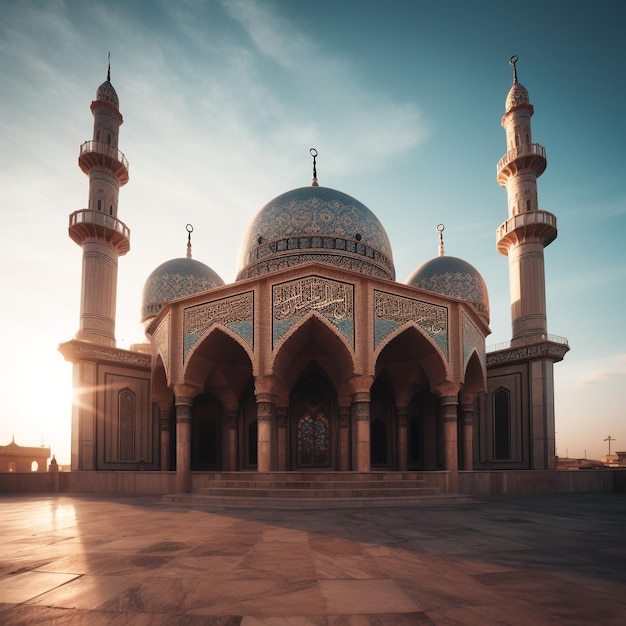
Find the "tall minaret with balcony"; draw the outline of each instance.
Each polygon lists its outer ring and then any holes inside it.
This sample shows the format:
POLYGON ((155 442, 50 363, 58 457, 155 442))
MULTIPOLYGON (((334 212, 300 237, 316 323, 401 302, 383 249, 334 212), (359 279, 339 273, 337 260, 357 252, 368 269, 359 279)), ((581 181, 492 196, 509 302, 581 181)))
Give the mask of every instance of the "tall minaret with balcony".
POLYGON ((553 363, 561 360, 569 349, 566 339, 548 334, 547 325, 544 250, 557 236, 556 216, 539 208, 536 179, 546 170, 545 148, 532 141, 531 120, 534 111, 526 90, 517 80, 516 55, 510 61, 513 68, 513 84, 507 96, 502 124, 506 132, 507 152, 497 165, 497 181, 506 188, 508 201, 508 219, 496 230, 497 250, 508 257, 512 327, 511 343, 487 354, 489 399, 488 408, 492 416, 493 447, 487 446, 487 458, 498 468, 554 469, 556 463, 555 450, 555 421, 553 363))
POLYGON ((544 254, 544 250, 557 236, 556 216, 538 208, 537 179, 546 169, 545 149, 532 141, 531 118, 534 112, 533 105, 529 103, 528 91, 518 82, 516 65, 517 55, 510 59, 513 66, 513 84, 507 96, 502 125, 506 130, 507 152, 497 165, 497 183, 506 188, 508 200, 508 219, 497 229, 497 248, 500 253, 508 257, 513 341, 534 337, 545 340, 547 336, 544 254))
POLYGON ((119 99, 110 81, 110 64, 106 79, 97 90, 96 99, 90 104, 94 118, 93 139, 82 144, 78 161, 80 168, 89 178, 89 196, 87 208, 70 214, 69 235, 83 250, 80 326, 75 339, 115 347, 115 327, 118 258, 130 250, 130 232, 126 225, 118 219, 118 204, 119 188, 129 181, 128 161, 118 147, 119 126, 124 122, 119 109, 119 99))

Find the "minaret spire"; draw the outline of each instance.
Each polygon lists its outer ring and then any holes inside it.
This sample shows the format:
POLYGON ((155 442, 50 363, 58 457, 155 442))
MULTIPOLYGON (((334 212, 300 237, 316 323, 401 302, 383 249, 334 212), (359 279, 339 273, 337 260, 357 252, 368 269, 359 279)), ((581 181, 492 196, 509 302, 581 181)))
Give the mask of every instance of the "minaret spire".
POLYGON ((313 158, 313 171, 312 186, 318 186, 317 174, 316 165, 316 159, 318 155, 318 153, 316 149, 315 148, 311 148, 309 152, 310 152, 310 154, 313 158))
POLYGON ((517 71, 516 64, 518 60, 518 55, 514 55, 510 58, 509 62, 513 67, 513 84, 517 84, 518 82, 517 71))
POLYGON ((439 257, 444 256, 445 252, 444 251, 444 247, 443 232, 445 228, 444 224, 440 224, 437 226, 437 230, 439 234, 439 257))
POLYGON ((194 230, 192 225, 187 223, 186 228, 188 234, 187 247, 186 258, 192 259, 192 254, 191 235, 193 231, 194 230))
POLYGON ((108 53, 108 64, 107 77, 107 81, 110 82, 110 50, 108 53))

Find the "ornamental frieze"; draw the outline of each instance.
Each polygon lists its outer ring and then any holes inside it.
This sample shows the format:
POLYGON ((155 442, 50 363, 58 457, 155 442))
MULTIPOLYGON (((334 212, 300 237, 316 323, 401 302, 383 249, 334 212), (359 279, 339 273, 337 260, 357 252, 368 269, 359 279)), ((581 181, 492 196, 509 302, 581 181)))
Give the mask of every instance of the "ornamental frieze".
POLYGON ((73 354, 79 357, 113 362, 125 365, 149 368, 151 364, 151 355, 147 354, 133 352, 115 348, 109 348, 81 342, 72 342, 73 354))
POLYGON ((414 323, 426 333, 439 347, 447 358, 448 354, 448 312, 447 307, 375 290, 374 295, 374 340, 376 348, 390 334, 399 327, 409 322, 414 323))
POLYGON ((218 324, 227 328, 243 339, 253 350, 254 346, 253 328, 254 306, 254 293, 250 291, 244 293, 187 308, 184 311, 184 358, 200 338, 211 326, 218 324))
POLYGON ((348 341, 350 345, 354 348, 354 285, 315 276, 310 276, 305 278, 274 285, 272 289, 273 348, 290 328, 311 311, 315 311, 335 326, 348 341))
POLYGON ((473 350, 475 349, 479 358, 481 365, 485 368, 485 347, 484 338, 478 329, 466 314, 462 312, 463 340, 463 360, 465 367, 473 350))
POLYGON ((560 361, 569 350, 569 345, 547 341, 528 346, 506 349, 488 353, 486 357, 488 367, 505 363, 510 363, 543 357, 549 358, 556 362, 560 361))

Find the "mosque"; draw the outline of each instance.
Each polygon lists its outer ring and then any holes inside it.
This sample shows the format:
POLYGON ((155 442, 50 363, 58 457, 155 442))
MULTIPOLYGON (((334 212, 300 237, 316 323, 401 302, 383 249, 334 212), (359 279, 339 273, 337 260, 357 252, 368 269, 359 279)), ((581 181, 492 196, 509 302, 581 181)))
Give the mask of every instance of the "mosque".
POLYGON ((141 311, 147 342, 127 349, 116 347, 115 324, 118 258, 130 251, 130 228, 119 218, 118 189, 129 181, 129 163, 117 145, 123 119, 109 73, 90 106, 94 117, 93 137, 81 146, 77 163, 89 179, 88 206, 69 215, 69 237, 82 248, 82 290, 79 328, 74 338, 59 346, 64 358, 73 363, 72 471, 175 471, 177 491, 189 492, 193 472, 449 472, 452 486, 459 471, 556 468, 553 367, 569 349, 566 339, 547 334, 544 250, 557 236, 556 216, 539 208, 536 181, 546 168, 545 148, 532 141, 530 96, 517 79, 516 57, 512 57, 513 83, 507 96, 502 124, 506 133, 506 152, 497 165, 497 182, 507 190, 508 216, 496 230, 496 246, 509 262, 512 340, 494 351, 486 351, 490 312, 487 286, 478 271, 466 260, 445 255, 441 225, 439 256, 423 262, 404 283, 396 281, 392 250, 383 225, 363 203, 343 192, 318 185, 314 150, 312 184, 280 194, 258 211, 243 236, 236 281, 229 284, 191 254, 191 225, 185 257, 165 261, 146 278, 141 311))

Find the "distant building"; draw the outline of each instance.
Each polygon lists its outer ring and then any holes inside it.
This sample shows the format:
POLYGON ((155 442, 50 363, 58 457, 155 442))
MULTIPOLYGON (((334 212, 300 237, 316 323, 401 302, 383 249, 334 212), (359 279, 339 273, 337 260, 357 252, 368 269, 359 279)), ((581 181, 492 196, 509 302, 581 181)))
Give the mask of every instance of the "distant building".
POLYGON ((14 437, 9 445, 4 446, 0 446, 0 472, 47 472, 47 461, 50 456, 50 448, 45 446, 35 447, 21 446, 15 443, 14 437))
MULTIPOLYGON (((468 261, 445 255, 441 226, 439 255, 419 265, 404 284, 396 281, 391 245, 381 222, 364 204, 345 193, 319 186, 314 158, 312 185, 289 191, 268 202, 253 219, 243 237, 237 279, 228 285, 208 266, 192 258, 190 231, 186 256, 164 262, 146 279, 141 314, 148 343, 125 350, 116 347, 115 326, 118 257, 130 251, 130 229, 118 217, 118 189, 129 181, 128 161, 117 145, 123 119, 109 73, 90 106, 94 116, 93 138, 81 145, 78 163, 89 179, 88 207, 70 214, 69 235, 84 251, 80 323, 76 337, 59 348, 74 367, 75 398, 72 421, 72 470, 176 470, 179 491, 189 490, 190 471, 289 471, 313 469, 329 471, 448 471, 453 486, 459 469, 556 469, 553 366, 568 350, 567 340, 547 334, 544 250, 557 236, 556 216, 539 208, 536 180, 546 168, 545 149, 532 141, 530 120, 534 110, 525 88, 518 82, 514 59, 514 77, 505 105, 506 154, 497 165, 497 181, 508 193, 508 217, 496 230, 497 249, 509 259, 512 340, 487 352, 484 339, 489 335, 489 299, 484 279, 468 261)), ((454 156, 458 167, 470 154, 454 156)))

